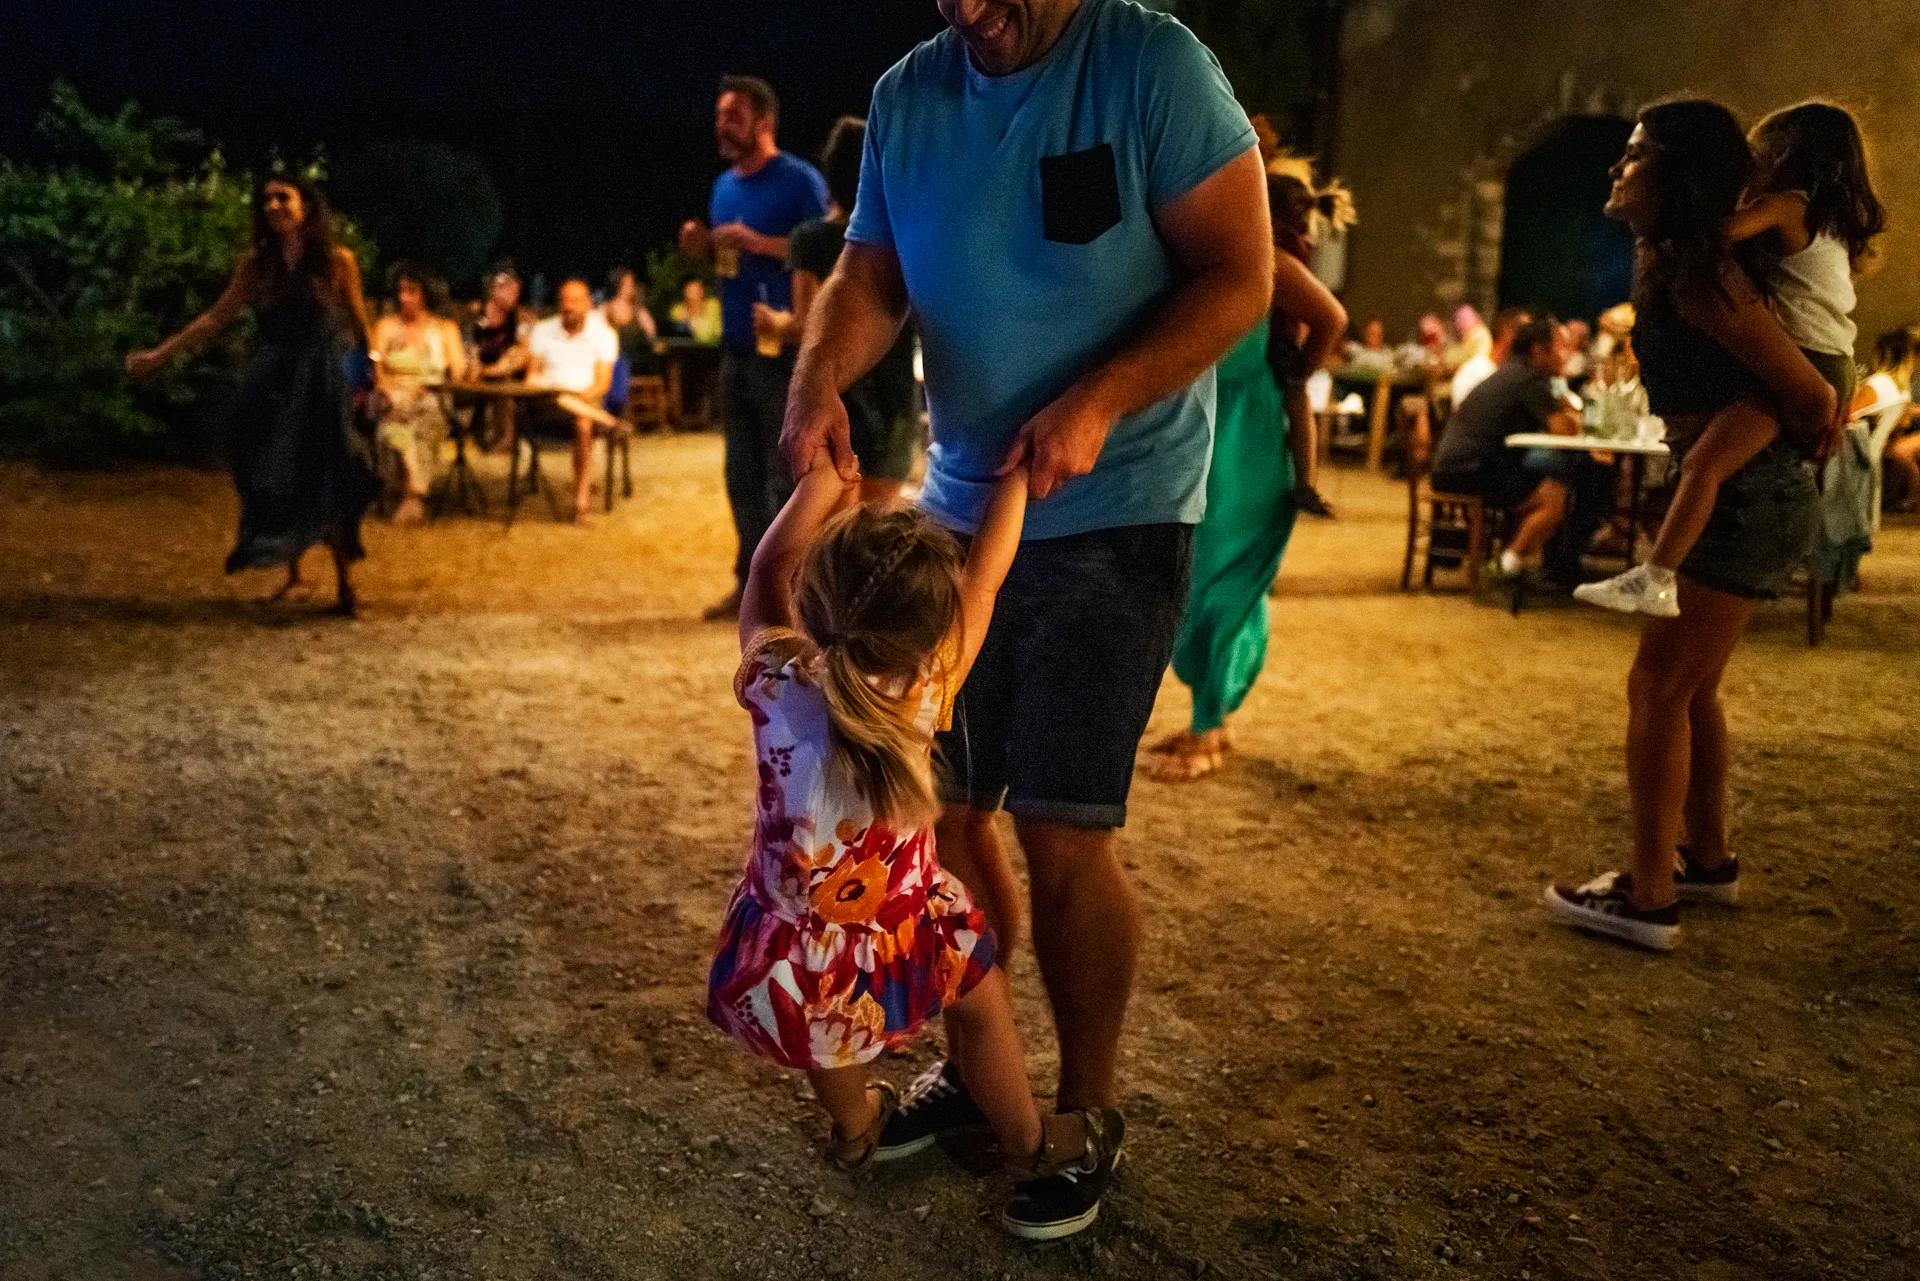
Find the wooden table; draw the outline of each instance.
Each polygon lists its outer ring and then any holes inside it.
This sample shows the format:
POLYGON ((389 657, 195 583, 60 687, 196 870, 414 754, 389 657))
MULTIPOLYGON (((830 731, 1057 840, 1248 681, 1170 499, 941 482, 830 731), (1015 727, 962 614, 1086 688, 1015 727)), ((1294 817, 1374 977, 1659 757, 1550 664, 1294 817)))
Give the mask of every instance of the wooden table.
POLYGON ((1337 402, 1337 390, 1340 383, 1369 385, 1373 387, 1369 416, 1368 448, 1366 466, 1369 471, 1378 472, 1382 469, 1388 426, 1390 422, 1393 397, 1396 391, 1425 391, 1429 384, 1423 371, 1401 371, 1388 367, 1384 368, 1347 368, 1330 370, 1336 389, 1333 399, 1337 402))
POLYGON ((713 398, 711 389, 717 382, 717 374, 722 348, 717 344, 700 343, 685 337, 667 337, 661 345, 668 396, 668 411, 675 430, 711 430, 714 425, 711 409, 713 398), (688 409, 687 395, 689 383, 703 382, 710 388, 700 409, 688 409))
MULTIPOLYGON (((458 501, 462 514, 472 514, 476 502, 482 515, 487 511, 486 499, 466 455, 467 439, 474 434, 479 410, 490 404, 503 404, 510 412, 521 401, 552 401, 564 394, 557 389, 535 386, 516 380, 459 380, 432 385, 447 401, 450 427, 456 446, 456 459, 433 504, 432 513, 436 518, 453 502, 458 501), (474 411, 463 424, 456 410, 462 400, 474 406, 474 411)), ((510 460, 517 478, 517 466, 510 460)))
POLYGON ((1646 458, 1669 456, 1671 451, 1665 442, 1633 438, 1613 439, 1585 435, 1571 436, 1543 433, 1521 433, 1505 437, 1505 445, 1514 448, 1541 448, 1570 451, 1600 452, 1610 454, 1616 469, 1623 460, 1628 464, 1630 481, 1626 558, 1630 568, 1634 563, 1640 520, 1640 500, 1643 492, 1646 458))

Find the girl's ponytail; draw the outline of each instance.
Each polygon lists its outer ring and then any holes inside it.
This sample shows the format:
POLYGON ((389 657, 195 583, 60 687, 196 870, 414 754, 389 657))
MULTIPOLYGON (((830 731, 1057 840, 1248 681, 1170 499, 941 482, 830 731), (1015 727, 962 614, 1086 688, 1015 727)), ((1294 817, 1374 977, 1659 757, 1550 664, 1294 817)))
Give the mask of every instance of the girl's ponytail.
POLYGON ((855 667, 843 644, 830 644, 821 649, 820 686, 826 698, 835 741, 833 764, 846 782, 868 801, 874 813, 903 826, 923 826, 938 817, 928 738, 914 723, 917 707, 903 694, 898 696, 882 691, 855 667))
POLYGON ((929 680, 939 680, 940 651, 959 616, 960 551, 953 537, 917 510, 881 511, 860 507, 838 518, 826 528, 804 566, 795 595, 796 613, 807 637, 809 665, 827 702, 833 739, 832 768, 837 779, 867 800, 875 816, 904 827, 928 824, 938 817, 929 732, 920 722, 918 694, 929 680))

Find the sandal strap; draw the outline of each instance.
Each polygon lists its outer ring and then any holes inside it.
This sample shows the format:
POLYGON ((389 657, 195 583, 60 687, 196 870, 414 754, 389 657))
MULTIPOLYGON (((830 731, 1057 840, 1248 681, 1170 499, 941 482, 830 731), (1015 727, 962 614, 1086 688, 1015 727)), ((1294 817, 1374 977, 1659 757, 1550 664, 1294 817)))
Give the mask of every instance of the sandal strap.
POLYGON ((837 1127, 830 1127, 825 1149, 826 1158, 836 1168, 846 1173, 857 1173, 871 1163, 885 1127, 900 1107, 900 1097, 892 1085, 884 1081, 874 1081, 867 1086, 868 1091, 880 1094, 880 1104, 873 1122, 862 1134, 844 1140, 837 1134, 837 1127))
POLYGON ((1078 1110, 1042 1116, 1042 1138, 1038 1150, 1023 1161, 1010 1161, 1009 1166, 1021 1180, 1048 1177, 1074 1167, 1091 1168, 1103 1157, 1108 1140, 1102 1115, 1095 1111, 1078 1110))

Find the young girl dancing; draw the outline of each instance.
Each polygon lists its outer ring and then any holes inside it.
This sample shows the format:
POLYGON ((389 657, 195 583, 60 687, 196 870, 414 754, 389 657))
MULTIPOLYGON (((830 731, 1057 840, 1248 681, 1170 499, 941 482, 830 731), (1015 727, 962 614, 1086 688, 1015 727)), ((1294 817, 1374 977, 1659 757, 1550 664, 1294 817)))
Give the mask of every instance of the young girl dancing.
POLYGON ((743 659, 735 679, 736 698, 752 717, 758 773, 757 818, 752 854, 725 916, 710 977, 708 1016, 749 1050, 782 1066, 804 1070, 833 1123, 825 1153, 842 1170, 906 1154, 883 1145, 883 1132, 900 1104, 892 1086, 870 1078, 867 1065, 884 1050, 908 1041, 943 1010, 954 1060, 1016 1172, 1034 1179, 1099 1161, 1120 1136, 1118 1113, 1089 1110, 1042 1117, 1032 1097, 994 936, 966 889, 935 858, 932 742, 985 638, 996 595, 1018 549, 1028 486, 1025 468, 1000 481, 965 560, 956 539, 918 511, 849 506, 859 493, 824 462, 805 475, 754 554, 739 616, 743 659))
MULTIPOLYGON (((1785 329, 1836 392, 1843 415, 1852 401, 1855 290, 1851 279, 1885 225, 1884 211, 1870 184, 1862 136, 1851 114, 1831 104, 1807 103, 1769 115, 1750 134, 1757 161, 1753 198, 1729 223, 1726 234, 1735 243, 1770 235, 1777 260, 1767 278, 1772 307, 1785 329)), ((1781 430, 1772 406, 1745 399, 1720 412, 1685 453, 1680 481, 1647 562, 1611 579, 1575 588, 1576 599, 1616 610, 1671 618, 1680 614, 1674 577, 1708 526, 1721 484, 1767 447, 1781 430)))

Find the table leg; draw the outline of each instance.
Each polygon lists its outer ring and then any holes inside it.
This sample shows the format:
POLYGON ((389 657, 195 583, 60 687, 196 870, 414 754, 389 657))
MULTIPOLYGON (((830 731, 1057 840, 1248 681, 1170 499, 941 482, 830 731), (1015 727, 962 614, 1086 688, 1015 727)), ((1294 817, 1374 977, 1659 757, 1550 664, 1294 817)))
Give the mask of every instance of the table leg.
POLYGON ((1645 456, 1636 453, 1628 455, 1629 481, 1629 520, 1627 532, 1627 564, 1630 569, 1636 564, 1637 537, 1641 516, 1641 501, 1644 484, 1645 456))
POLYGON ((684 430, 687 425, 687 416, 684 399, 683 382, 683 360, 669 354, 665 369, 667 389, 665 413, 669 423, 675 430, 684 430))
POLYGON ((1367 465, 1369 471, 1378 472, 1382 469, 1386 434, 1393 389, 1392 379, 1383 378, 1377 383, 1370 414, 1367 465))

